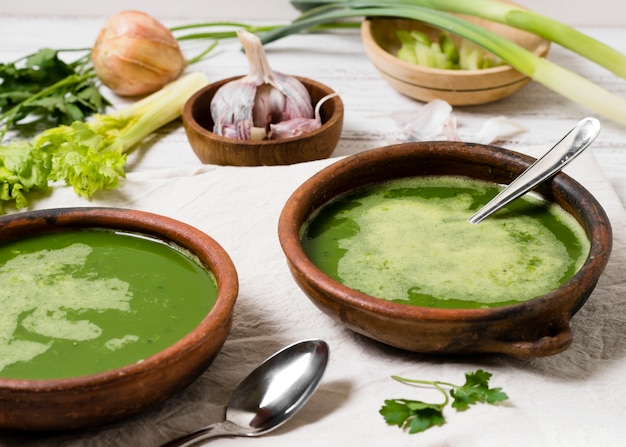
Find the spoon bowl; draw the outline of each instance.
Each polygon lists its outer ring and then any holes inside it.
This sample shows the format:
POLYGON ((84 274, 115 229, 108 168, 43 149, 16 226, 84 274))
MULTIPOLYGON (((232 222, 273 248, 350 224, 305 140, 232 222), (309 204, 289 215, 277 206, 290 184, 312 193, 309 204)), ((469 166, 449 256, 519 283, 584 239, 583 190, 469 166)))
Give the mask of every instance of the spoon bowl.
POLYGON ((202 440, 222 436, 259 436, 267 433, 282 425, 300 410, 313 394, 317 388, 325 370, 329 356, 328 344, 322 340, 315 339, 302 341, 286 347, 268 358, 240 383, 232 395, 227 407, 225 420, 208 426, 169 442, 162 447, 178 447, 191 446, 202 440))
POLYGON ((601 127, 599 121, 594 118, 588 117, 582 120, 542 157, 536 161, 489 202, 468 219, 469 223, 477 224, 500 209, 521 196, 559 172, 590 145, 598 135, 601 127))

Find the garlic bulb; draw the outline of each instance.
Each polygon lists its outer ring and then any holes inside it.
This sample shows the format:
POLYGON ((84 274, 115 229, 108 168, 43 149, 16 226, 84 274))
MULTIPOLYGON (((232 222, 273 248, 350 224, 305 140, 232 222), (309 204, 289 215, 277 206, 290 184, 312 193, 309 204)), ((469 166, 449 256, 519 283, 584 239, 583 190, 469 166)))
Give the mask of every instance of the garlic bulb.
POLYGON ((169 29, 147 14, 139 11, 126 10, 118 13, 109 18, 100 32, 92 49, 92 59, 96 73, 100 80, 115 93, 124 96, 132 96, 150 94, 179 77, 186 66, 186 62, 176 40, 169 29))
POLYGON ((260 40, 256 35, 241 29, 237 34, 249 61, 249 75, 222 86, 216 93, 211 103, 211 113, 214 124, 214 133, 230 138, 243 140, 260 139, 274 139, 284 137, 285 133, 271 131, 271 126, 278 125, 304 129, 301 119, 308 120, 306 126, 322 125, 315 118, 310 96, 303 84, 296 78, 272 70, 266 57, 260 40), (320 125, 311 123, 311 119, 320 125))

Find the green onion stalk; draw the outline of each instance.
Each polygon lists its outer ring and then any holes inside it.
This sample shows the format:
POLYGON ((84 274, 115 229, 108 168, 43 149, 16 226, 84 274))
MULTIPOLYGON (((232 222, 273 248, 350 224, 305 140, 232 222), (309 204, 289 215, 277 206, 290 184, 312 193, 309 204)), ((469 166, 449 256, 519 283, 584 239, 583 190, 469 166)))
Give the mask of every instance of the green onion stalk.
POLYGON ((457 35, 478 45, 490 52, 515 69, 559 94, 595 112, 622 124, 626 124, 626 100, 608 91, 579 75, 532 53, 511 41, 455 14, 460 13, 500 22, 537 34, 546 39, 576 51, 583 56, 600 64, 621 76, 626 77, 626 56, 600 42, 556 21, 521 8, 496 0, 369 0, 291 0, 292 4, 303 13, 291 23, 268 31, 261 36, 262 43, 266 44, 296 33, 307 31, 318 26, 352 18, 373 17, 396 17, 420 21, 457 35))
MULTIPOLYGON (((214 48, 219 40, 233 38, 238 38, 237 34, 238 30, 244 30, 254 34, 260 35, 281 29, 285 26, 281 24, 267 25, 255 25, 238 22, 223 21, 225 22, 210 22, 189 24, 181 25, 169 28, 175 35, 177 41, 181 42, 191 40, 206 39, 210 39, 214 40, 214 45, 199 55, 189 60, 189 64, 194 63, 200 60, 214 48), (211 29, 214 28, 221 28, 213 31, 204 31, 185 33, 187 34, 180 33, 200 29, 211 29)), ((323 23, 310 27, 308 31, 316 31, 333 30, 347 28, 356 28, 360 24, 341 22, 333 22, 329 23, 323 23)))
POLYGON ((391 7, 412 6, 418 6, 426 8, 477 17, 487 20, 500 23, 532 33, 552 42, 560 45, 602 66, 617 75, 626 79, 626 55, 607 45, 563 23, 518 5, 500 0, 378 0, 374 1, 342 0, 291 0, 292 4, 301 11, 306 11, 319 6, 340 6, 357 8, 363 6, 391 7))

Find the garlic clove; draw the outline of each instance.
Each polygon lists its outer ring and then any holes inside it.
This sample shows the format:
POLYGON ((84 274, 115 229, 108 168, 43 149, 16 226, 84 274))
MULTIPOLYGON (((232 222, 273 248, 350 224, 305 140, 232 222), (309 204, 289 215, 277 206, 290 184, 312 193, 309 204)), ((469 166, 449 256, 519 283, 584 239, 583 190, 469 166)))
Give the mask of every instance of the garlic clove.
POLYGON ((289 119, 300 118, 298 117, 311 118, 314 116, 314 112, 310 95, 305 87, 297 78, 285 75, 281 73, 276 73, 279 83, 286 98, 286 102, 284 110, 284 115, 289 119))
POLYGON ((211 103, 211 112, 214 123, 213 133, 231 138, 242 139, 250 139, 251 128, 253 125, 252 109, 248 106, 253 103, 256 93, 256 87, 250 83, 242 82, 244 78, 228 83, 218 89, 211 103), (223 129, 230 129, 227 136, 223 129))
POLYGON ((186 67, 186 62, 177 42, 169 29, 147 14, 139 11, 126 10, 113 15, 106 21, 97 38, 92 50, 92 59, 96 73, 101 82, 115 93, 122 96, 134 96, 152 93, 178 77, 186 67))
POLYGON ((321 128, 322 124, 320 111, 324 103, 331 98, 338 96, 338 92, 333 92, 320 99, 316 105, 314 111, 314 118, 302 118, 302 117, 286 120, 276 124, 272 124, 269 126, 270 130, 268 137, 270 139, 277 139, 295 137, 321 128))
POLYGON ((286 98, 284 94, 270 84, 263 84, 257 87, 254 100, 253 115, 253 122, 256 127, 266 127, 268 124, 281 122, 289 116, 285 118, 286 98))
POLYGON ((276 124, 271 124, 268 138, 273 140, 294 137, 319 129, 321 127, 321 123, 319 120, 310 118, 294 118, 294 119, 283 121, 276 124))

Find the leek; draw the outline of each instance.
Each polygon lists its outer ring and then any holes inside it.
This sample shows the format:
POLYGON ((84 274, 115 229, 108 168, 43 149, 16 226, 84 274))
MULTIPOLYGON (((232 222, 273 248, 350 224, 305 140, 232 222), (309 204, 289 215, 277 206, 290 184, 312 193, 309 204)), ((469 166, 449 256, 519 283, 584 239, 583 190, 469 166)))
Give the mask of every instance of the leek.
MULTIPOLYGON (((348 0, 331 2, 299 0, 292 0, 292 3, 300 5, 313 3, 322 5, 305 11, 291 23, 265 33, 261 40, 265 44, 324 23, 329 23, 350 18, 367 17, 398 17, 420 21, 457 35, 478 45, 490 52, 515 69, 563 96, 601 115, 626 125, 626 100, 608 91, 579 75, 532 53, 511 41, 453 14, 417 5, 419 0, 348 0)), ((438 0, 431 0, 429 4, 441 3, 438 0)), ((483 2, 491 0, 475 0, 474 3, 483 2)))

